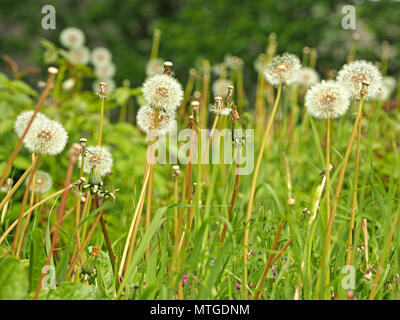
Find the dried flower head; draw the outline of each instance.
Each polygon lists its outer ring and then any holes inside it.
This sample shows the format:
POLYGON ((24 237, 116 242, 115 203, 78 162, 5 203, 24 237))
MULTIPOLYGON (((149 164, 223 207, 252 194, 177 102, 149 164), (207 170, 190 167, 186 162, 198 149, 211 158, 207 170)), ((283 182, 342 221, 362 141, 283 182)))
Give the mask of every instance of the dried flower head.
POLYGON ((94 49, 93 50, 91 54, 91 61, 93 64, 93 65, 97 66, 110 63, 112 59, 112 55, 110 51, 107 49, 103 47, 98 47, 94 49))
MULTIPOLYGON (((20 113, 16 119, 14 123, 14 130, 19 138, 22 136, 25 130, 27 125, 31 118, 34 112, 35 111, 25 111, 21 113, 20 113)), ((31 129, 33 124, 39 121, 48 119, 45 115, 39 112, 35 117, 35 118, 31 126, 31 129)))
POLYGON ((221 79, 215 80, 212 86, 212 89, 214 96, 218 96, 225 97, 228 91, 228 87, 231 86, 232 86, 232 82, 229 80, 221 79))
POLYGON ((66 144, 68 138, 68 134, 64 128, 59 122, 45 118, 41 118, 33 123, 24 140, 24 143, 27 149, 32 153, 46 155, 55 155, 61 152, 64 148, 66 144))
MULTIPOLYGON (((46 172, 41 170, 37 170, 35 173, 34 182, 34 192, 43 194, 48 192, 52 187, 52 183, 53 183, 51 176, 46 172)), ((27 184, 30 175, 29 174, 25 181, 25 184, 27 184)))
POLYGON ((341 84, 332 80, 328 80, 314 85, 308 90, 305 96, 305 105, 312 116, 318 119, 334 119, 344 114, 348 109, 350 102, 350 95, 346 88, 341 84))
POLYGON ((86 47, 80 47, 72 50, 68 53, 68 59, 71 63, 76 64, 85 65, 89 63, 90 59, 90 52, 88 48, 86 47))
MULTIPOLYGON (((154 118, 153 114, 154 110, 150 105, 146 105, 141 107, 138 111, 136 119, 137 119, 137 123, 140 129, 147 134, 149 134, 149 131, 155 127, 154 118)), ((170 111, 168 110, 159 110, 159 115, 157 132, 157 136, 162 136, 168 134, 171 130, 175 124, 175 110, 170 111)))
MULTIPOLYGON (((88 146, 85 151, 84 172, 91 174, 93 168, 97 168, 100 175, 103 176, 108 173, 112 171, 113 160, 112 156, 107 147, 99 146, 88 146)), ((80 154, 78 164, 80 166, 82 158, 80 154)))
POLYGON ((317 72, 313 69, 308 67, 302 67, 299 72, 297 82, 299 84, 308 87, 318 82, 319 80, 319 76, 317 72))
POLYGON ((68 48, 74 49, 82 47, 85 41, 85 37, 83 32, 80 29, 76 28, 71 27, 64 29, 60 34, 60 41, 62 45, 68 48))
POLYGON ((98 64, 95 68, 95 72, 96 76, 100 79, 107 79, 111 78, 115 75, 116 69, 115 65, 111 62, 110 62, 99 65, 98 64))
POLYGON ((144 97, 149 104, 154 108, 159 109, 163 109, 169 111, 174 111, 178 107, 180 103, 183 98, 183 92, 181 84, 177 80, 171 76, 164 74, 160 75, 155 75, 151 77, 147 78, 143 85, 142 91, 144 97))
POLYGON ((149 61, 146 66, 146 75, 149 77, 159 74, 163 74, 164 70, 164 60, 160 59, 161 58, 157 58, 149 61))
POLYGON ((266 76, 267 81, 273 85, 284 84, 290 84, 296 81, 298 76, 298 72, 300 71, 301 67, 300 61, 299 61, 298 57, 292 54, 286 53, 282 55, 274 57, 270 63, 269 63, 264 72, 265 78, 266 76))
POLYGON ((364 83, 368 84, 366 91, 365 98, 368 99, 374 97, 379 91, 382 85, 382 76, 379 70, 376 66, 369 62, 362 60, 357 61, 353 61, 348 64, 344 65, 342 69, 338 73, 337 77, 337 81, 341 83, 348 89, 350 93, 353 98, 359 98, 363 84, 364 83))

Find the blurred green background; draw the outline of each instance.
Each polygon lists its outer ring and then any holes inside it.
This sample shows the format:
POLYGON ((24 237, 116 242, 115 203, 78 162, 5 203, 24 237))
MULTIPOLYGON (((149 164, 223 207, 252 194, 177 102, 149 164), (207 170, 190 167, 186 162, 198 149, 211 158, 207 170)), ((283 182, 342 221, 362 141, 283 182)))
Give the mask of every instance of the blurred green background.
MULTIPOLYGON (((141 85, 145 76, 145 66, 150 54, 153 29, 160 28, 162 32, 159 56, 174 62, 177 76, 182 82, 187 78, 189 68, 198 65, 202 58, 208 58, 212 64, 222 62, 225 54, 232 54, 243 58, 245 76, 244 80, 247 91, 255 86, 256 74, 253 65, 257 56, 265 50, 269 33, 274 32, 278 35, 278 52, 288 51, 301 55, 303 46, 316 47, 319 55, 317 68, 322 75, 328 69, 339 69, 346 60, 354 31, 360 33, 359 49, 356 57, 380 61, 382 41, 388 41, 392 46, 392 57, 389 63, 389 74, 397 76, 400 64, 396 57, 400 44, 397 40, 400 34, 398 20, 400 16, 400 1, 318 1, 304 0, 278 1, 266 0, 250 1, 228 0, 171 0, 165 1, 121 0, 117 1, 103 0, 92 1, 88 0, 40 1, 0 0, 0 53, 10 55, 23 67, 32 65, 43 67, 43 49, 40 43, 42 37, 59 44, 59 34, 66 27, 74 26, 83 30, 86 36, 86 43, 89 47, 104 46, 110 49, 114 55, 113 60, 117 67, 116 81, 118 86, 127 78, 133 86, 141 85), (45 30, 41 29, 42 5, 53 4, 57 12, 56 30, 45 30), (357 13, 356 30, 344 30, 341 26, 342 8, 346 4, 354 5, 357 13)), ((37 76, 29 76, 28 80, 34 84, 41 77, 37 76)), ((8 70, 3 60, 0 64, 0 72, 8 70)))

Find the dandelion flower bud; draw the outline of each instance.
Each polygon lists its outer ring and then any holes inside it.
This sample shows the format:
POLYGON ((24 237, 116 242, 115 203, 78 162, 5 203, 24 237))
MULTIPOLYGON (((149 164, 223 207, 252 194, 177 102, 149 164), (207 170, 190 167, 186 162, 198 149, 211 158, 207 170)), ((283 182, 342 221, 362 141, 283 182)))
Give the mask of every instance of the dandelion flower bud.
POLYGON ((72 50, 69 52, 67 57, 70 62, 77 65, 85 65, 89 63, 90 59, 90 52, 88 48, 86 47, 81 47, 72 50))
POLYGON ((175 110, 179 105, 183 98, 183 92, 181 84, 177 80, 170 76, 165 74, 160 75, 156 75, 149 78, 144 82, 142 90, 145 99, 153 108, 166 110, 171 111, 175 110))
MULTIPOLYGON (((140 129, 147 134, 149 134, 150 130, 155 128, 155 124, 153 121, 153 117, 154 109, 149 105, 145 105, 140 108, 137 114, 137 123, 140 129)), ((157 136, 162 136, 168 134, 171 130, 175 123, 175 111, 169 111, 159 110, 159 118, 157 132, 157 136)))
POLYGON ((299 72, 297 80, 297 83, 306 87, 308 87, 318 82, 319 80, 319 76, 317 72, 313 69, 308 67, 302 67, 299 72))
POLYGON ((111 52, 107 49, 103 47, 98 47, 94 49, 93 50, 91 54, 91 61, 95 66, 99 66, 105 64, 107 64, 111 62, 112 56, 111 52))
POLYGON ((298 57, 292 54, 286 53, 282 55, 274 57, 265 70, 264 74, 268 82, 273 85, 284 84, 290 84, 296 81, 298 76, 298 72, 300 71, 301 67, 300 61, 299 61, 298 57))
MULTIPOLYGON (((48 192, 52 187, 52 183, 53 183, 51 176, 46 172, 44 171, 38 170, 35 172, 34 183, 34 191, 37 193, 44 194, 48 192)), ((26 183, 26 186, 30 176, 29 174, 25 181, 25 185, 26 183)))
MULTIPOLYGON (((86 149, 86 154, 84 164, 84 172, 91 174, 93 168, 97 168, 100 175, 103 176, 107 173, 112 171, 113 159, 111 154, 107 148, 102 146, 88 146, 86 149)), ((79 168, 82 161, 81 155, 80 154, 78 162, 79 168)))
POLYGON ((146 66, 146 75, 149 77, 159 74, 163 74, 164 70, 164 63, 162 59, 157 58, 149 61, 146 66))
POLYGON ((107 79, 111 78, 115 75, 116 69, 115 65, 111 62, 107 63, 106 63, 99 65, 98 64, 95 68, 95 72, 96 76, 100 79, 107 79))
POLYGON ((71 27, 63 30, 60 35, 60 41, 63 46, 73 49, 82 47, 85 41, 85 37, 83 32, 80 29, 71 27))
POLYGON ((314 85, 308 90, 305 96, 305 105, 312 116, 318 119, 334 119, 344 114, 347 110, 350 103, 350 94, 344 86, 336 81, 328 80, 314 85))
POLYGON ((219 80, 214 81, 212 87, 212 89, 214 96, 218 96, 225 97, 229 86, 232 86, 232 82, 228 80, 221 79, 217 79, 219 80))
MULTIPOLYGON (((14 130, 19 138, 20 137, 21 137, 25 131, 27 125, 31 118, 34 113, 34 111, 25 111, 21 113, 20 113, 14 123, 14 130)), ((40 113, 37 113, 33 122, 32 125, 39 121, 48 119, 46 116, 39 112, 40 113)))
POLYGON ((55 155, 60 153, 64 148, 66 144, 68 138, 68 134, 64 128, 59 122, 55 121, 45 118, 39 119, 32 125, 25 138, 24 141, 26 148, 32 153, 46 155, 55 155))
POLYGON ((382 76, 379 70, 376 66, 369 62, 362 60, 357 61, 353 61, 348 64, 344 65, 342 69, 338 73, 337 77, 337 81, 341 83, 348 89, 350 93, 353 98, 359 98, 363 84, 364 83, 368 83, 366 90, 365 98, 368 99, 373 97, 377 94, 382 85, 382 76))

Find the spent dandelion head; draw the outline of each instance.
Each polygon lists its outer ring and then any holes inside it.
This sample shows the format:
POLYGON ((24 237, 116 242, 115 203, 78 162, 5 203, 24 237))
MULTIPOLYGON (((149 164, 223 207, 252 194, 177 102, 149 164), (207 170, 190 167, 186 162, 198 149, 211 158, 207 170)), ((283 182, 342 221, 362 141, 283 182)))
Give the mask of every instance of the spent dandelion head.
MULTIPOLYGON (((155 124, 153 119, 154 109, 150 105, 146 105, 141 107, 138 111, 136 119, 137 119, 137 123, 140 129, 148 135, 151 130, 155 128, 155 124)), ((168 110, 159 110, 159 115, 157 131, 157 136, 162 136, 168 134, 171 130, 175 123, 175 110, 170 111, 168 110)))
MULTIPOLYGON (((43 194, 48 192, 52 187, 53 182, 51 176, 46 172, 41 170, 37 170, 35 173, 34 182, 34 191, 37 193, 43 194)), ((27 184, 29 179, 29 174, 25 181, 25 184, 27 184)))
POLYGON ((382 83, 383 81, 383 86, 387 87, 389 90, 391 92, 396 89, 397 83, 396 79, 394 77, 390 76, 387 76, 383 78, 382 83))
POLYGON ((92 61, 93 65, 98 66, 105 64, 111 63, 112 57, 112 56, 111 52, 107 49, 103 47, 98 47, 94 49, 93 50, 91 54, 91 63, 92 61))
POLYGON ((305 96, 305 105, 307 109, 314 118, 321 119, 334 119, 344 114, 348 109, 350 102, 350 95, 346 88, 341 84, 332 80, 327 80, 312 86, 307 92, 305 96))
MULTIPOLYGON (((34 113, 34 111, 24 111, 18 115, 14 123, 14 130, 19 138, 20 137, 21 137, 25 131, 26 128, 31 118, 34 113)), ((43 120, 48 119, 45 115, 39 112, 40 113, 37 113, 33 121, 32 125, 37 122, 43 120)))
POLYGON ((373 98, 379 91, 382 85, 382 76, 378 68, 373 64, 369 62, 362 60, 357 60, 343 66, 343 67, 338 73, 337 77, 337 81, 341 83, 348 89, 350 93, 353 98, 359 98, 364 84, 368 85, 365 92, 365 99, 373 98))
MULTIPOLYGON (((113 160, 112 156, 108 148, 101 146, 88 146, 85 151, 84 172, 90 174, 93 168, 97 168, 99 175, 103 176, 112 170, 113 160)), ((82 155, 79 156, 78 164, 80 167, 81 159, 82 155)))
POLYGON ((300 61, 297 56, 292 54, 286 53, 282 55, 274 57, 270 63, 269 63, 264 72, 264 74, 268 82, 273 85, 286 84, 290 84, 296 81, 301 67, 300 61))
POLYGON ((160 75, 155 75, 149 78, 147 78, 143 85, 142 91, 145 99, 152 107, 156 109, 170 111, 174 111, 179 105, 183 98, 183 92, 181 84, 174 78, 166 74, 162 74, 160 75))
POLYGON ((99 97, 103 97, 106 98, 108 93, 112 93, 115 89, 115 83, 113 79, 98 79, 94 81, 92 86, 93 90, 99 97), (100 94, 100 88, 101 84, 105 84, 106 88, 100 94), (102 94, 105 93, 104 97, 99 95, 102 94))
POLYGON ((59 122, 45 118, 41 118, 34 122, 27 134, 24 140, 24 143, 27 149, 32 153, 46 155, 55 155, 60 153, 64 148, 66 144, 68 138, 68 134, 64 128, 59 122))
POLYGON ((72 27, 71 27, 64 29, 60 34, 60 41, 63 46, 73 49, 82 47, 85 41, 85 37, 83 32, 80 29, 72 27))
POLYGON ((308 87, 318 82, 319 80, 319 76, 317 72, 313 69, 308 67, 302 67, 299 72, 298 74, 297 83, 303 86, 308 87))

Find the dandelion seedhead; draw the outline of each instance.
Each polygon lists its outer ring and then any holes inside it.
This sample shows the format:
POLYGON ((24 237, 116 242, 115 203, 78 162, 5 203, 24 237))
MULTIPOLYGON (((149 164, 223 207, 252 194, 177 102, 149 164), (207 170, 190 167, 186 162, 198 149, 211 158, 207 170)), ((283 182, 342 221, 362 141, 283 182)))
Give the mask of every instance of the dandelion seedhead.
POLYGON ((297 83, 306 87, 308 87, 318 82, 319 80, 319 76, 317 72, 313 69, 308 67, 302 67, 299 72, 297 80, 297 83))
POLYGON ((217 96, 214 99, 214 105, 211 105, 209 109, 210 111, 220 116, 226 116, 230 114, 232 110, 231 108, 226 106, 222 98, 223 97, 217 96))
MULTIPOLYGON (((88 146, 85 151, 84 172, 91 174, 93 168, 97 168, 99 175, 102 176, 112 171, 113 160, 112 156, 107 147, 99 146, 88 146)), ((80 155, 78 162, 79 168, 82 161, 82 155, 80 155)))
POLYGON ((363 84, 368 84, 368 87, 366 88, 364 97, 367 99, 372 98, 377 95, 379 91, 382 86, 382 76, 379 70, 376 66, 369 62, 362 60, 357 61, 353 61, 348 64, 344 65, 342 69, 338 73, 337 77, 337 81, 343 84, 349 91, 352 97, 357 99, 360 97, 361 91, 363 84))
POLYGON ((379 101, 383 102, 389 99, 389 98, 391 94, 391 90, 387 86, 383 85, 378 92, 373 98, 379 101))
POLYGON ((142 91, 145 99, 153 108, 161 110, 172 111, 176 110, 183 98, 183 92, 181 84, 174 78, 166 74, 160 75, 155 75, 149 78, 147 78, 143 85, 142 91))
POLYGON ((384 76, 382 83, 383 81, 383 86, 387 87, 389 90, 391 92, 396 89, 397 83, 395 78, 391 76, 386 76, 385 78, 384 76))
POLYGON ((79 48, 82 47, 85 41, 85 37, 83 32, 80 29, 76 28, 70 27, 63 30, 60 35, 60 41, 62 45, 68 48, 73 49, 79 48))
MULTIPOLYGON (((137 123, 140 129, 147 134, 149 134, 150 130, 154 129, 155 125, 153 122, 153 118, 154 109, 149 105, 145 105, 140 108, 137 114, 137 123)), ((169 133, 175 123, 175 110, 170 111, 166 110, 160 110, 159 113, 158 125, 157 132, 157 136, 162 136, 169 133)))
POLYGON ((42 117, 34 121, 24 140, 24 143, 27 149, 32 153, 46 155, 55 155, 60 153, 64 148, 66 144, 68 138, 68 134, 64 128, 59 122, 42 117))
MULTIPOLYGON (((18 115, 15 122, 14 123, 14 130, 19 138, 22 136, 27 126, 27 125, 31 118, 34 113, 34 111, 24 111, 18 115)), ((39 121, 48 120, 48 118, 43 114, 39 112, 40 113, 37 113, 33 122, 32 125, 38 122, 39 121)))
POLYGON ((107 49, 103 47, 98 47, 94 49, 93 50, 91 54, 91 62, 96 66, 102 66, 100 65, 111 63, 112 57, 112 56, 111 52, 107 49))
POLYGON ((85 65, 89 63, 90 59, 90 52, 88 48, 86 47, 81 47, 73 49, 69 52, 67 57, 70 62, 74 64, 76 64, 85 65))
POLYGON ((225 97, 229 86, 232 86, 232 82, 229 80, 219 79, 213 82, 212 89, 214 96, 218 96, 225 97))
POLYGON ((162 59, 158 58, 157 58, 149 61, 146 66, 146 75, 149 77, 159 74, 163 74, 164 70, 164 64, 162 59))
POLYGON ((74 86, 75 84, 75 80, 74 78, 70 78, 66 80, 62 83, 62 85, 63 89, 67 91, 71 90, 74 86))
POLYGON ((99 65, 98 64, 95 68, 95 72, 96 76, 100 79, 109 79, 113 77, 115 75, 116 69, 115 65, 111 62, 110 62, 99 65))
POLYGON ((292 54, 286 53, 282 55, 274 57, 270 63, 269 63, 264 72, 264 74, 268 82, 273 85, 284 84, 290 84, 296 81, 301 67, 300 61, 297 56, 292 54))
MULTIPOLYGON (((37 193, 44 194, 48 192, 52 187, 52 183, 53 183, 51 176, 46 172, 41 170, 37 170, 35 173, 34 182, 34 191, 37 193)), ((25 181, 26 186, 27 185, 29 178, 29 174, 25 181)))
POLYGON ((243 64, 243 60, 240 58, 236 56, 233 56, 229 54, 226 54, 224 58, 225 64, 230 68, 234 70, 237 70, 241 68, 243 64))
POLYGON ((305 96, 305 105, 312 116, 318 119, 334 119, 344 114, 348 109, 350 102, 350 95, 346 88, 341 84, 332 80, 327 80, 312 86, 307 92, 305 96))

